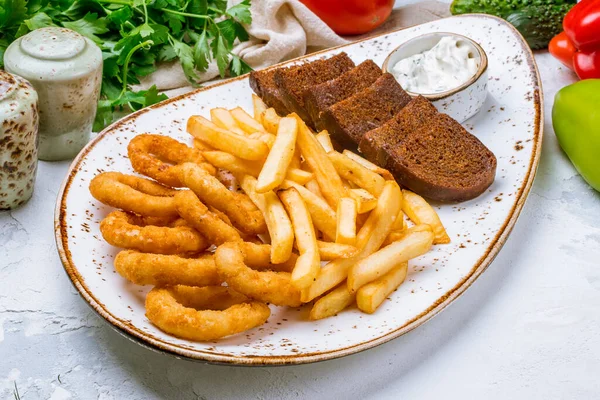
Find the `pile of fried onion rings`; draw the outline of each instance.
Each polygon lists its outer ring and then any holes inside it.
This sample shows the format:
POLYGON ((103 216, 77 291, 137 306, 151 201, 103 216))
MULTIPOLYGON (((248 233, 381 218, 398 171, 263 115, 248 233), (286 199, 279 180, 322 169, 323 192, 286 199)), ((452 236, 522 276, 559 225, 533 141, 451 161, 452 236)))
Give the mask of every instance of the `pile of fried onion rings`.
POLYGON ((201 151, 165 136, 150 134, 141 134, 132 139, 128 147, 128 155, 134 170, 145 177, 117 172, 103 172, 95 176, 90 183, 89 189, 94 198, 107 205, 118 209, 109 213, 100 223, 100 232, 107 243, 123 249, 115 256, 114 265, 116 272, 134 284, 155 286, 146 297, 146 314, 149 320, 163 331, 181 338, 196 341, 208 341, 239 333, 263 324, 271 314, 267 304, 300 306, 300 292, 290 285, 290 273, 298 256, 294 254, 283 264, 271 264, 271 247, 263 243, 257 235, 268 233, 263 215, 245 194, 229 190, 226 182, 220 181, 218 170, 204 159, 201 151), (288 289, 278 294, 275 285, 282 285, 288 289), (219 253, 214 253, 215 246, 228 245, 219 253), (235 264, 227 265, 229 256, 235 264), (254 285, 249 279, 259 278, 254 285))

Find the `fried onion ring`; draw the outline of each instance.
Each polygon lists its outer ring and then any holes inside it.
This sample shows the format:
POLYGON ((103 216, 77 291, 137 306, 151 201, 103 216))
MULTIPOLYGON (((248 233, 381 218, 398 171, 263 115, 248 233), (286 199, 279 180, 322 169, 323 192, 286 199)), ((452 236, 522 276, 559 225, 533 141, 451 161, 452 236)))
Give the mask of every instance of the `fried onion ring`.
POLYGON ((254 270, 246 264, 246 260, 250 260, 248 248, 251 245, 238 242, 228 242, 218 247, 215 253, 214 258, 218 271, 221 277, 230 287, 251 298, 276 305, 285 306, 297 307, 301 305, 300 296, 300 291, 292 285, 290 279, 291 275, 287 272, 261 271, 254 270))
POLYGON ((196 229, 213 244, 218 245, 230 241, 242 240, 236 229, 225 222, 217 215, 211 212, 198 198, 193 192, 189 190, 184 191, 179 191, 175 197, 175 203, 176 209, 180 216, 186 220, 190 226, 196 229))
POLYGON ((263 233, 267 233, 267 227, 263 215, 253 203, 246 201, 242 194, 232 192, 225 187, 219 180, 197 165, 192 163, 185 163, 181 165, 182 176, 182 182, 195 193, 202 202, 208 206, 212 206, 226 214, 229 218, 235 227, 244 233, 252 235, 263 233))
POLYGON ((216 169, 210 164, 206 163, 201 151, 188 146, 169 137, 155 134, 142 134, 133 138, 128 145, 128 156, 135 171, 152 178, 165 185, 176 187, 184 186, 181 181, 179 164, 189 162, 198 164, 202 168, 210 174, 215 175, 216 169))
POLYGON ((120 211, 113 211, 100 223, 100 230, 105 240, 110 244, 114 246, 129 249, 134 249, 146 253, 175 254, 196 253, 204 250, 211 245, 199 232, 188 226, 182 226, 175 220, 176 227, 149 225, 158 219, 140 217, 120 211))
POLYGON ((204 254, 196 258, 186 258, 175 255, 166 255, 145 253, 129 250, 124 250, 118 253, 114 261, 115 270, 123 277, 134 284, 143 285, 166 286, 174 285, 201 286, 220 285, 223 281, 219 277, 212 254, 204 254))
POLYGON ((293 252, 290 257, 286 262, 279 264, 275 264, 271 263, 271 246, 267 244, 259 244, 248 242, 240 242, 244 252, 246 265, 252 269, 260 271, 265 271, 267 270, 279 272, 291 272, 295 265, 298 255, 293 252))
POLYGON ((174 195, 178 192, 177 191, 150 180, 132 175, 129 175, 117 172, 104 172, 94 177, 90 183, 89 189, 93 197, 105 204, 131 212, 146 216, 169 217, 178 217, 175 207, 174 195))
POLYGON ((196 341, 206 341, 213 340, 239 333, 253 328, 265 323, 270 315, 270 309, 266 304, 255 301, 250 301, 244 296, 229 288, 221 286, 192 287, 178 286, 152 289, 148 294, 146 300, 146 315, 150 321, 160 329, 181 338, 196 341))

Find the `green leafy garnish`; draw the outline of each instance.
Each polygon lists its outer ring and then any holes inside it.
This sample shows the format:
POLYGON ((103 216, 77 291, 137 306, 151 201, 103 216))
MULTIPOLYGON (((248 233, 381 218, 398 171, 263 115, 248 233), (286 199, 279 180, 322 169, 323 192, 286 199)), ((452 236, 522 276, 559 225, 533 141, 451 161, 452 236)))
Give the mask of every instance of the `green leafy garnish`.
POLYGON ((139 78, 149 75, 156 70, 158 62, 178 60, 188 80, 194 85, 199 85, 198 72, 206 71, 210 62, 215 60, 222 78, 227 74, 237 76, 252 70, 243 60, 231 53, 235 42, 248 40, 248 34, 243 26, 251 23, 250 0, 245 0, 227 9, 227 0, 0 0, 0 67, 3 67, 3 54, 13 40, 33 30, 48 26, 61 26, 76 31, 94 41, 103 52, 103 81, 94 130, 100 130, 127 112, 145 107, 166 99, 165 94, 159 94, 156 87, 137 92, 131 91, 131 85, 139 83, 139 78))

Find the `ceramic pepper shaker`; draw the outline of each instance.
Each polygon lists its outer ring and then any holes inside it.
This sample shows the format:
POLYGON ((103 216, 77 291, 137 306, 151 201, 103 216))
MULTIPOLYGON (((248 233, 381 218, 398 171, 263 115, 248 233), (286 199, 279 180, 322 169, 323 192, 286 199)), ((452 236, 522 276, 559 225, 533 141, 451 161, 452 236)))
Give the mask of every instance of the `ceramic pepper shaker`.
POLYGON ((31 196, 33 191, 37 167, 38 145, 38 115, 37 106, 38 96, 33 87, 25 79, 0 70, 0 211, 15 208, 25 203, 31 196))
POLYGON ((73 158, 85 145, 89 140, 95 115, 101 85, 102 71, 102 51, 90 40, 72 30, 56 27, 48 27, 36 30, 14 41, 5 52, 4 61, 6 70, 25 78, 33 85, 39 95, 40 135, 39 156, 40 160, 61 160, 73 158))

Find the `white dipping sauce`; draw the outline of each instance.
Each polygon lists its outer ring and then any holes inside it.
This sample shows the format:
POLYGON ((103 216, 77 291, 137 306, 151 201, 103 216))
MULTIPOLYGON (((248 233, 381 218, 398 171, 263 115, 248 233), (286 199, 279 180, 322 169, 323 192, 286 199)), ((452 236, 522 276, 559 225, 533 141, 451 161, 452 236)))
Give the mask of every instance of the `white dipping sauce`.
POLYGON ((391 72, 404 89, 413 93, 428 94, 440 93, 457 87, 464 83, 474 76, 478 68, 477 62, 473 55, 473 48, 456 37, 445 36, 430 50, 401 60, 394 65, 391 72))

